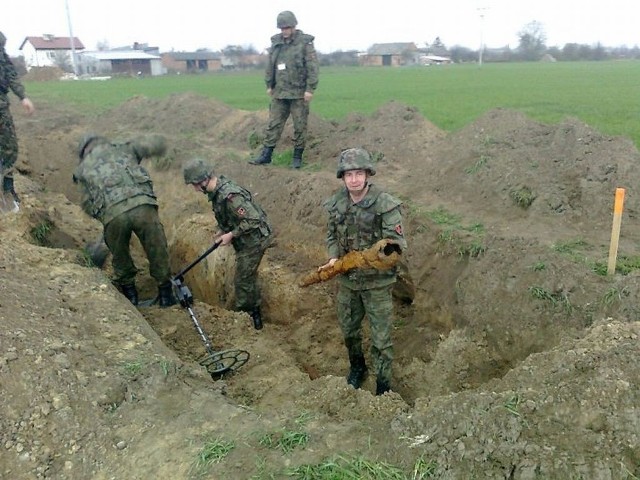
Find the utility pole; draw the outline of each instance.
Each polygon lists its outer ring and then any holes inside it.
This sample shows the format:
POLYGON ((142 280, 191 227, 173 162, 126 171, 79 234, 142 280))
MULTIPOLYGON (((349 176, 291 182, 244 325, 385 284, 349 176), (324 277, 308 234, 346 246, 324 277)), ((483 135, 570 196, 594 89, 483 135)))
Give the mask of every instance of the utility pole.
POLYGON ((74 75, 77 77, 78 73, 78 70, 76 61, 75 40, 73 33, 71 21, 70 11, 69 9, 68 0, 65 0, 65 4, 67 19, 69 33, 71 48, 71 57, 74 75))
POLYGON ((485 13, 488 9, 488 7, 480 7, 476 10, 478 10, 480 18, 480 44, 478 58, 478 66, 481 67, 483 62, 484 40, 483 36, 484 24, 484 19, 485 13))

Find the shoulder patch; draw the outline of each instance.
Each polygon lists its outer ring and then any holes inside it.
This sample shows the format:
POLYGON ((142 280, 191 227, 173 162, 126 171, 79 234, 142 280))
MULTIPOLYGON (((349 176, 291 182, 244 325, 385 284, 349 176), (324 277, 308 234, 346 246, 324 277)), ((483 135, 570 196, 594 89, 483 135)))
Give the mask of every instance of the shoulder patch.
POLYGON ((244 216, 246 214, 246 210, 242 207, 239 207, 236 211, 239 216, 244 216))
POLYGON ((394 229, 397 234, 403 236, 403 229, 401 224, 397 224, 394 229))

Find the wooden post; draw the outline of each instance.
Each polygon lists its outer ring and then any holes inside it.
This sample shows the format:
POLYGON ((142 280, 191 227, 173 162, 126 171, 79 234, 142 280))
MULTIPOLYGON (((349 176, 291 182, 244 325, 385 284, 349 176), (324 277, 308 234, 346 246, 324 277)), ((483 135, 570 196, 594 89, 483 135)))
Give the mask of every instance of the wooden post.
POLYGON ((614 210, 613 221, 609 254, 607 274, 611 275, 615 273, 619 239, 625 192, 625 188, 617 188, 615 194, 614 210))

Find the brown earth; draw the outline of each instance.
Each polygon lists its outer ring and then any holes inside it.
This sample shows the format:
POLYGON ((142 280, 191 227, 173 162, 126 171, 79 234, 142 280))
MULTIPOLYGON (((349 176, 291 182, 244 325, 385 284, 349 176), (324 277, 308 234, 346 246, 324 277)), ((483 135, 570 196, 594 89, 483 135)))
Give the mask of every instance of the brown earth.
MULTIPOLYGON (((634 267, 610 276, 600 274, 608 262, 614 189, 627 188, 618 258, 621 266, 633 264, 640 243, 638 151, 627 138, 607 137, 572 117, 557 125, 541 125, 514 111, 495 109, 454 134, 441 131, 412 108, 391 101, 369 117, 354 115, 339 123, 312 117, 310 146, 301 172, 283 166, 249 167, 250 141, 266 122, 266 112, 243 112, 189 93, 156 100, 137 97, 98 117, 83 116, 67 106, 43 104, 32 118, 15 111, 21 149, 16 186, 24 201, 20 213, 0 216, 0 478, 104 479, 195 478, 235 479, 316 478, 290 475, 292 468, 342 457, 389 463, 403 470, 406 478, 428 478, 413 472, 421 460, 429 463, 431 478, 560 479, 619 479, 640 477, 638 300, 640 284, 634 267), (72 176, 76 141, 87 130, 122 139, 150 131, 166 135, 172 148, 165 158, 149 161, 176 272, 209 247, 215 227, 208 202, 181 182, 180 164, 196 154, 214 160, 218 170, 253 191, 277 230, 277 243, 267 254, 259 270, 264 292, 265 329, 255 332, 246 314, 233 312, 233 251, 219 248, 185 277, 196 299, 193 311, 217 350, 240 349, 250 353, 250 360, 235 373, 215 382, 197 362, 206 352, 186 309, 133 308, 111 285, 108 271, 88 266, 81 247, 101 234, 101 226, 81 213, 72 176), (300 289, 297 280, 325 261, 323 200, 340 184, 335 177, 335 159, 340 149, 363 145, 375 154, 378 172, 373 180, 405 201, 405 229, 410 249, 405 259, 408 271, 396 292, 394 392, 374 397, 372 377, 359 392, 346 385, 347 360, 334 312, 335 280, 300 289), (223 460, 204 469, 197 466, 198 452, 213 438, 236 445, 223 460), (285 453, 265 442, 291 431, 309 435, 306 444, 285 453)), ((155 294, 143 257, 136 243, 143 297, 155 294)), ((291 150, 290 125, 278 150, 291 150)))

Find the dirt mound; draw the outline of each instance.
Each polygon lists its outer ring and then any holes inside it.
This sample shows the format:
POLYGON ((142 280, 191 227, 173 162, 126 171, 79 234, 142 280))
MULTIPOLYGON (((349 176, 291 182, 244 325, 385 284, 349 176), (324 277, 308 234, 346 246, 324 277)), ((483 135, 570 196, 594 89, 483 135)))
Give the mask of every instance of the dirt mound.
POLYGON ((22 80, 27 81, 50 81, 59 80, 66 74, 63 70, 58 67, 32 67, 22 78, 22 80))
MULTIPOLYGON (((627 139, 606 137, 573 118, 556 125, 539 124, 512 110, 493 110, 459 131, 446 135, 411 107, 390 101, 370 116, 353 115, 339 123, 313 118, 304 169, 249 166, 246 161, 266 120, 266 112, 243 112, 190 93, 156 100, 138 96, 94 119, 63 108, 65 123, 46 130, 49 112, 38 120, 17 116, 22 152, 17 186, 24 199, 21 213, 0 222, 0 331, 3 404, 0 417, 0 475, 10 478, 258 478, 284 478, 292 467, 334 460, 336 453, 396 465, 408 479, 419 464, 435 478, 570 478, 630 478, 640 475, 637 383, 639 276, 635 270, 609 277, 598 274, 606 260, 614 189, 636 185, 638 152, 627 139), (121 138, 140 132, 164 133, 173 147, 167 158, 149 163, 169 240, 174 272, 208 248, 215 226, 209 203, 179 180, 182 160, 199 154, 215 160, 216 170, 250 189, 270 216, 278 235, 260 268, 264 298, 265 328, 257 333, 245 313, 232 312, 234 255, 228 249, 217 249, 185 278, 196 299, 193 310, 217 350, 233 348, 249 351, 252 358, 234 375, 215 382, 195 363, 205 350, 186 309, 133 308, 109 283, 108 272, 88 267, 79 247, 99 234, 101 228, 81 213, 70 177, 76 164, 74 149, 79 133, 90 130, 121 138), (398 301, 393 332, 396 358, 392 394, 374 397, 374 378, 369 377, 359 392, 346 385, 347 359, 335 317, 333 280, 301 289, 297 279, 325 261, 323 200, 338 187, 334 162, 341 148, 364 146, 375 154, 378 183, 405 201, 405 229, 410 249, 404 261, 417 293, 411 305, 398 301), (203 473, 195 460, 206 442, 218 439, 233 443, 229 455, 203 473), (288 452, 279 451, 276 440, 294 432, 306 440, 288 452)), ((620 252, 633 260, 640 230, 633 222, 638 202, 630 193, 625 212, 620 252)), ((140 247, 134 243, 143 297, 155 294, 140 247)), ((290 125, 279 149, 290 149, 290 125)))

